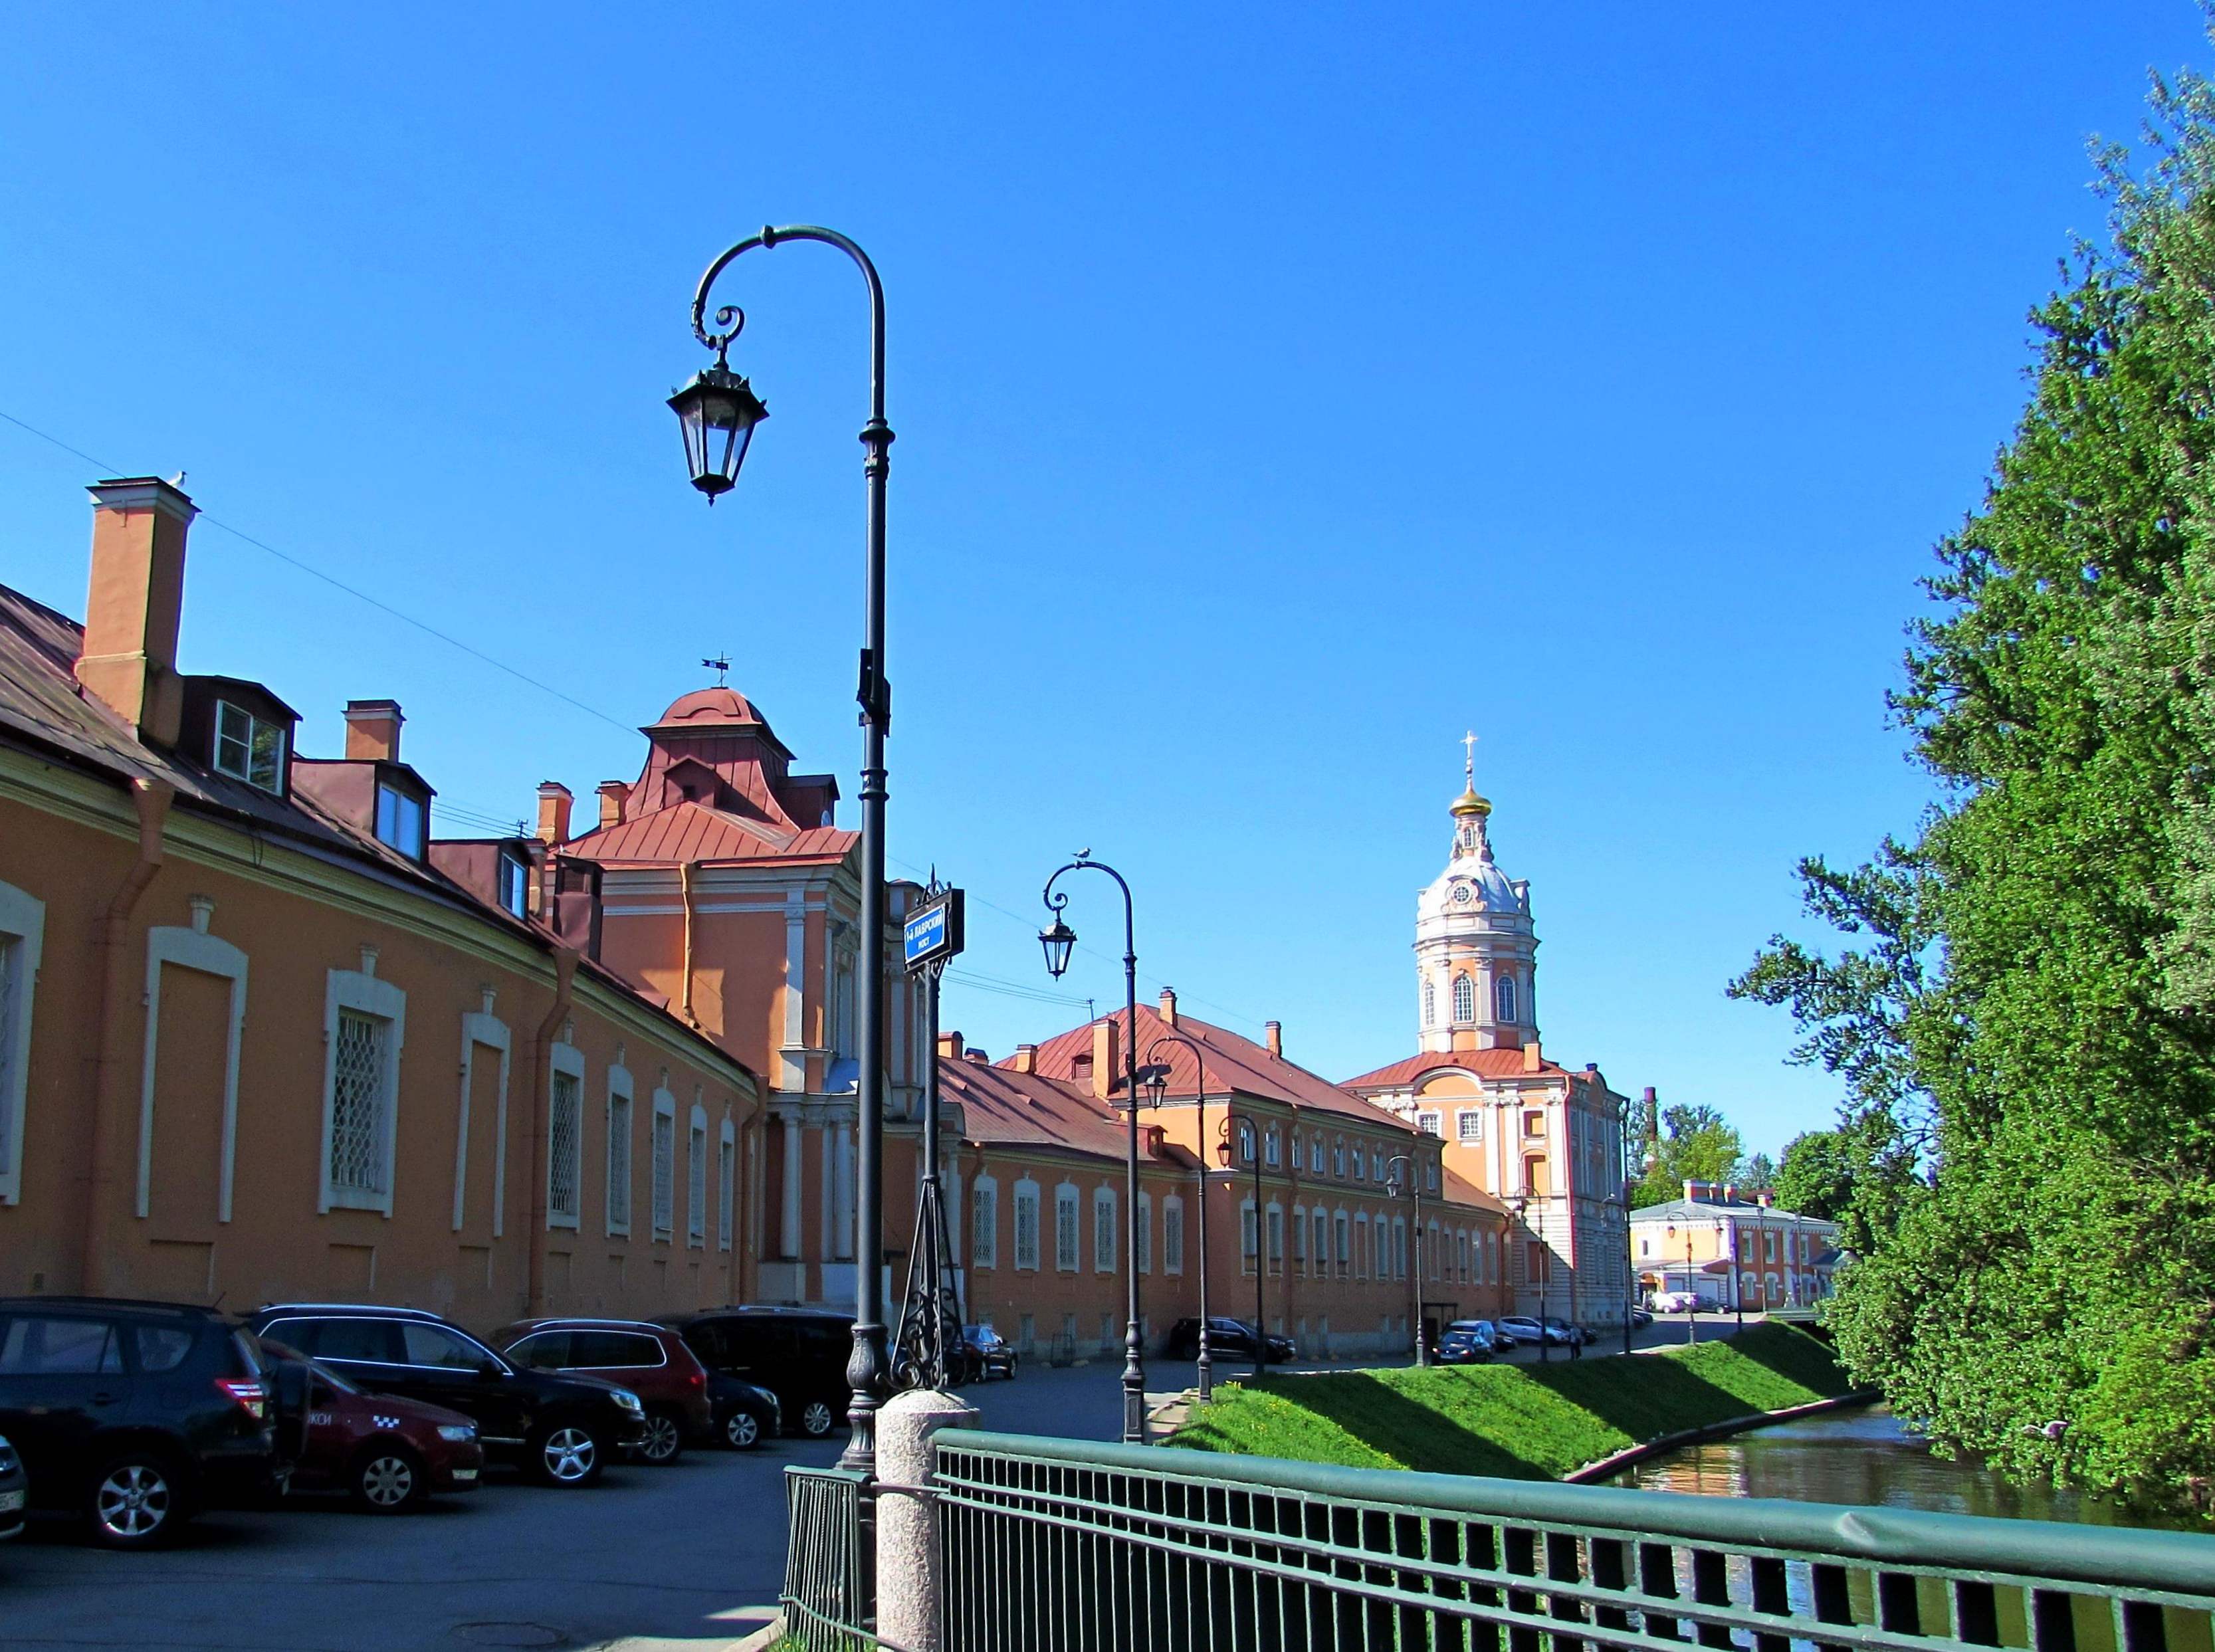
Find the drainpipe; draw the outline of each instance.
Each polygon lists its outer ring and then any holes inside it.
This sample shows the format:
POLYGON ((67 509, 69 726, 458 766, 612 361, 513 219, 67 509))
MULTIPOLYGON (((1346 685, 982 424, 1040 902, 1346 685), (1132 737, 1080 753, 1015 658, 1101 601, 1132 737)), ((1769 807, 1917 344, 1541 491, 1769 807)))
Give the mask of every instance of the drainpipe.
POLYGON ((686 862, 679 866, 683 918, 683 977, 680 1010, 684 1021, 696 1030, 701 1026, 693 1007, 695 908, 694 875, 696 869, 696 863, 686 862))
POLYGON ((556 944, 553 955, 555 973, 554 1001, 533 1039, 531 1071, 531 1121, 529 1181, 531 1189, 527 1260, 527 1316, 537 1316, 545 1312, 544 1275, 547 1235, 547 1157, 549 1150, 550 1047, 572 1008, 574 974, 580 954, 574 945, 556 944))
POLYGON ((138 825, 138 858, 109 903, 95 937, 99 986, 89 1057, 89 1131, 78 1273, 81 1290, 87 1295, 103 1295, 114 1153, 114 1121, 125 1105, 119 1092, 126 1080, 127 1044, 117 1025, 118 1010, 130 991, 130 955, 127 944, 132 917, 143 894, 163 866, 163 833, 175 790, 161 780, 142 777, 132 781, 132 798, 138 825))

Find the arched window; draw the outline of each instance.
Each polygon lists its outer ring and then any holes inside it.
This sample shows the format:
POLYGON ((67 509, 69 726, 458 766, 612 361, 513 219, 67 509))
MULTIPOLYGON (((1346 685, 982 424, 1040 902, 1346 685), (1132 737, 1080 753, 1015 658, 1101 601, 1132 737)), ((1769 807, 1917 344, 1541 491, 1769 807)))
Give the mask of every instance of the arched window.
POLYGON ((1435 985, 1427 979, 1422 985, 1422 1022, 1427 1027, 1436 1023, 1435 985))
POLYGON ((1496 1018, 1499 1022, 1512 1023, 1518 1019, 1516 983, 1512 976, 1502 975, 1496 980, 1494 988, 1496 1018))
POLYGON ((1473 979, 1465 973, 1455 977, 1452 990, 1452 1006, 1454 1020, 1458 1023, 1469 1023, 1475 1019, 1473 979))

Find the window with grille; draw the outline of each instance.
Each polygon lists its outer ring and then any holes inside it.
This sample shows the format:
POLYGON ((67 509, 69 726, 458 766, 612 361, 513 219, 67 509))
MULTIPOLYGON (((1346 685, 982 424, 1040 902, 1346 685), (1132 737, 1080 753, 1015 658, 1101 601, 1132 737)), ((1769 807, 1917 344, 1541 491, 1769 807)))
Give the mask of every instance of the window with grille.
POLYGON ((1516 982, 1512 976, 1502 976, 1496 980, 1494 987, 1495 996, 1496 1020, 1504 1023, 1516 1022, 1518 1006, 1516 982))
POLYGON ((334 1044, 328 1179, 334 1190, 381 1196, 389 1191, 385 1153, 390 1023, 381 1017, 343 1009, 339 1011, 334 1044))
POLYGON ((549 1122, 549 1164, 548 1206, 549 1224, 575 1225, 579 1218, 580 1203, 580 1171, 581 1138, 581 1080, 574 1074, 558 1071, 553 1075, 549 1122))
POLYGON ((1435 986, 1432 981, 1425 980, 1422 988, 1422 1021, 1427 1027, 1436 1024, 1435 986))
POLYGON ((973 1189, 972 1262, 976 1268, 997 1267, 997 1186, 990 1181, 979 1180, 973 1189))
POLYGON ((690 1127, 688 1140, 688 1238, 690 1243, 704 1246, 706 1222, 706 1152, 707 1133, 704 1123, 696 1121, 690 1127))
POLYGON ((673 1230, 674 1112, 657 1109, 653 1121, 651 1161, 652 1187, 652 1219, 655 1237, 666 1238, 673 1230))
POLYGON ((1457 1140, 1463 1145, 1481 1145, 1484 1139, 1484 1112, 1479 1108, 1464 1108, 1458 1113, 1457 1118, 1457 1140))
POLYGON ((719 1149, 719 1194, 718 1244, 721 1250, 729 1250, 733 1246, 735 1180, 735 1141, 727 1135, 721 1140, 719 1149))
POLYGON ((1455 976, 1452 987, 1452 1014, 1456 1023, 1469 1023, 1475 1019, 1474 989, 1472 978, 1466 974, 1455 976))
POLYGON ((1116 1268, 1117 1233, 1117 1213, 1115 1196, 1112 1190, 1102 1188, 1095 1192, 1094 1202, 1095 1221, 1095 1268, 1096 1272, 1114 1272, 1116 1268))
POLYGON ((1138 1270, 1142 1275, 1151 1272, 1151 1243, 1152 1201, 1150 1194, 1140 1193, 1137 1207, 1137 1227, 1134 1234, 1138 1270))
POLYGON ((607 1132, 607 1199, 608 1225, 611 1233, 627 1235, 631 1219, 631 1139, 632 1096, 611 1093, 608 1103, 607 1132))
POLYGON ((1181 1199, 1172 1198, 1165 1201, 1163 1212, 1163 1254, 1164 1273, 1180 1275, 1184 1269, 1184 1211, 1181 1199))
POLYGON ((1439 1111, 1418 1111, 1416 1121, 1418 1131, 1436 1138, 1443 1135, 1443 1115, 1439 1111))
POLYGON ((1073 1187, 1065 1186, 1058 1189, 1056 1215, 1057 1267, 1059 1271, 1074 1272, 1078 1268, 1080 1240, 1077 1192, 1073 1187))
POLYGON ((1266 1226, 1268 1264, 1272 1273, 1282 1273, 1284 1262, 1284 1214, 1280 1207, 1271 1206, 1266 1213, 1266 1226))
POLYGON ((1040 1193, 1035 1184, 1018 1183, 1015 1196, 1015 1268, 1035 1270, 1040 1267, 1040 1193))

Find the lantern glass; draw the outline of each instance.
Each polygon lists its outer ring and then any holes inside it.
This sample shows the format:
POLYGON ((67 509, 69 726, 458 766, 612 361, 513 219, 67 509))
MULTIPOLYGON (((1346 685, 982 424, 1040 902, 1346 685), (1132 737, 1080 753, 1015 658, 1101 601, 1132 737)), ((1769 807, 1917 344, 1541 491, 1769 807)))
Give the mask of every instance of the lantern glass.
POLYGON ((733 487, 755 428, 768 412, 744 378, 718 367, 703 372, 669 399, 669 406, 678 415, 690 481, 710 501, 733 487))
POLYGON ((1151 1103, 1157 1107, 1162 1105, 1167 1091, 1169 1069, 1167 1062, 1154 1064, 1147 1069, 1144 1083, 1151 1103))
POLYGON ((1040 933, 1039 937, 1045 955, 1046 964, 1051 976, 1058 980, 1065 974, 1077 937, 1075 932, 1058 918, 1052 926, 1040 933))

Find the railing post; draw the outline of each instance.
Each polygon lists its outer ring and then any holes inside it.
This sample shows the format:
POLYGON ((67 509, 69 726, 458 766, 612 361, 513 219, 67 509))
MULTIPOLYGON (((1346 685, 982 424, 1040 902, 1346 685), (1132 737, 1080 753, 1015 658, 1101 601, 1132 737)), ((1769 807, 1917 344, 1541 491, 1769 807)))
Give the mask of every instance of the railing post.
POLYGON ((977 1428, 980 1414, 956 1396, 930 1389, 901 1392, 880 1408, 876 1419, 877 1467, 875 1538, 876 1624, 880 1637, 905 1652, 942 1652, 943 1595, 947 1581, 939 1520, 929 1493, 935 1481, 933 1436, 943 1428, 977 1428))

